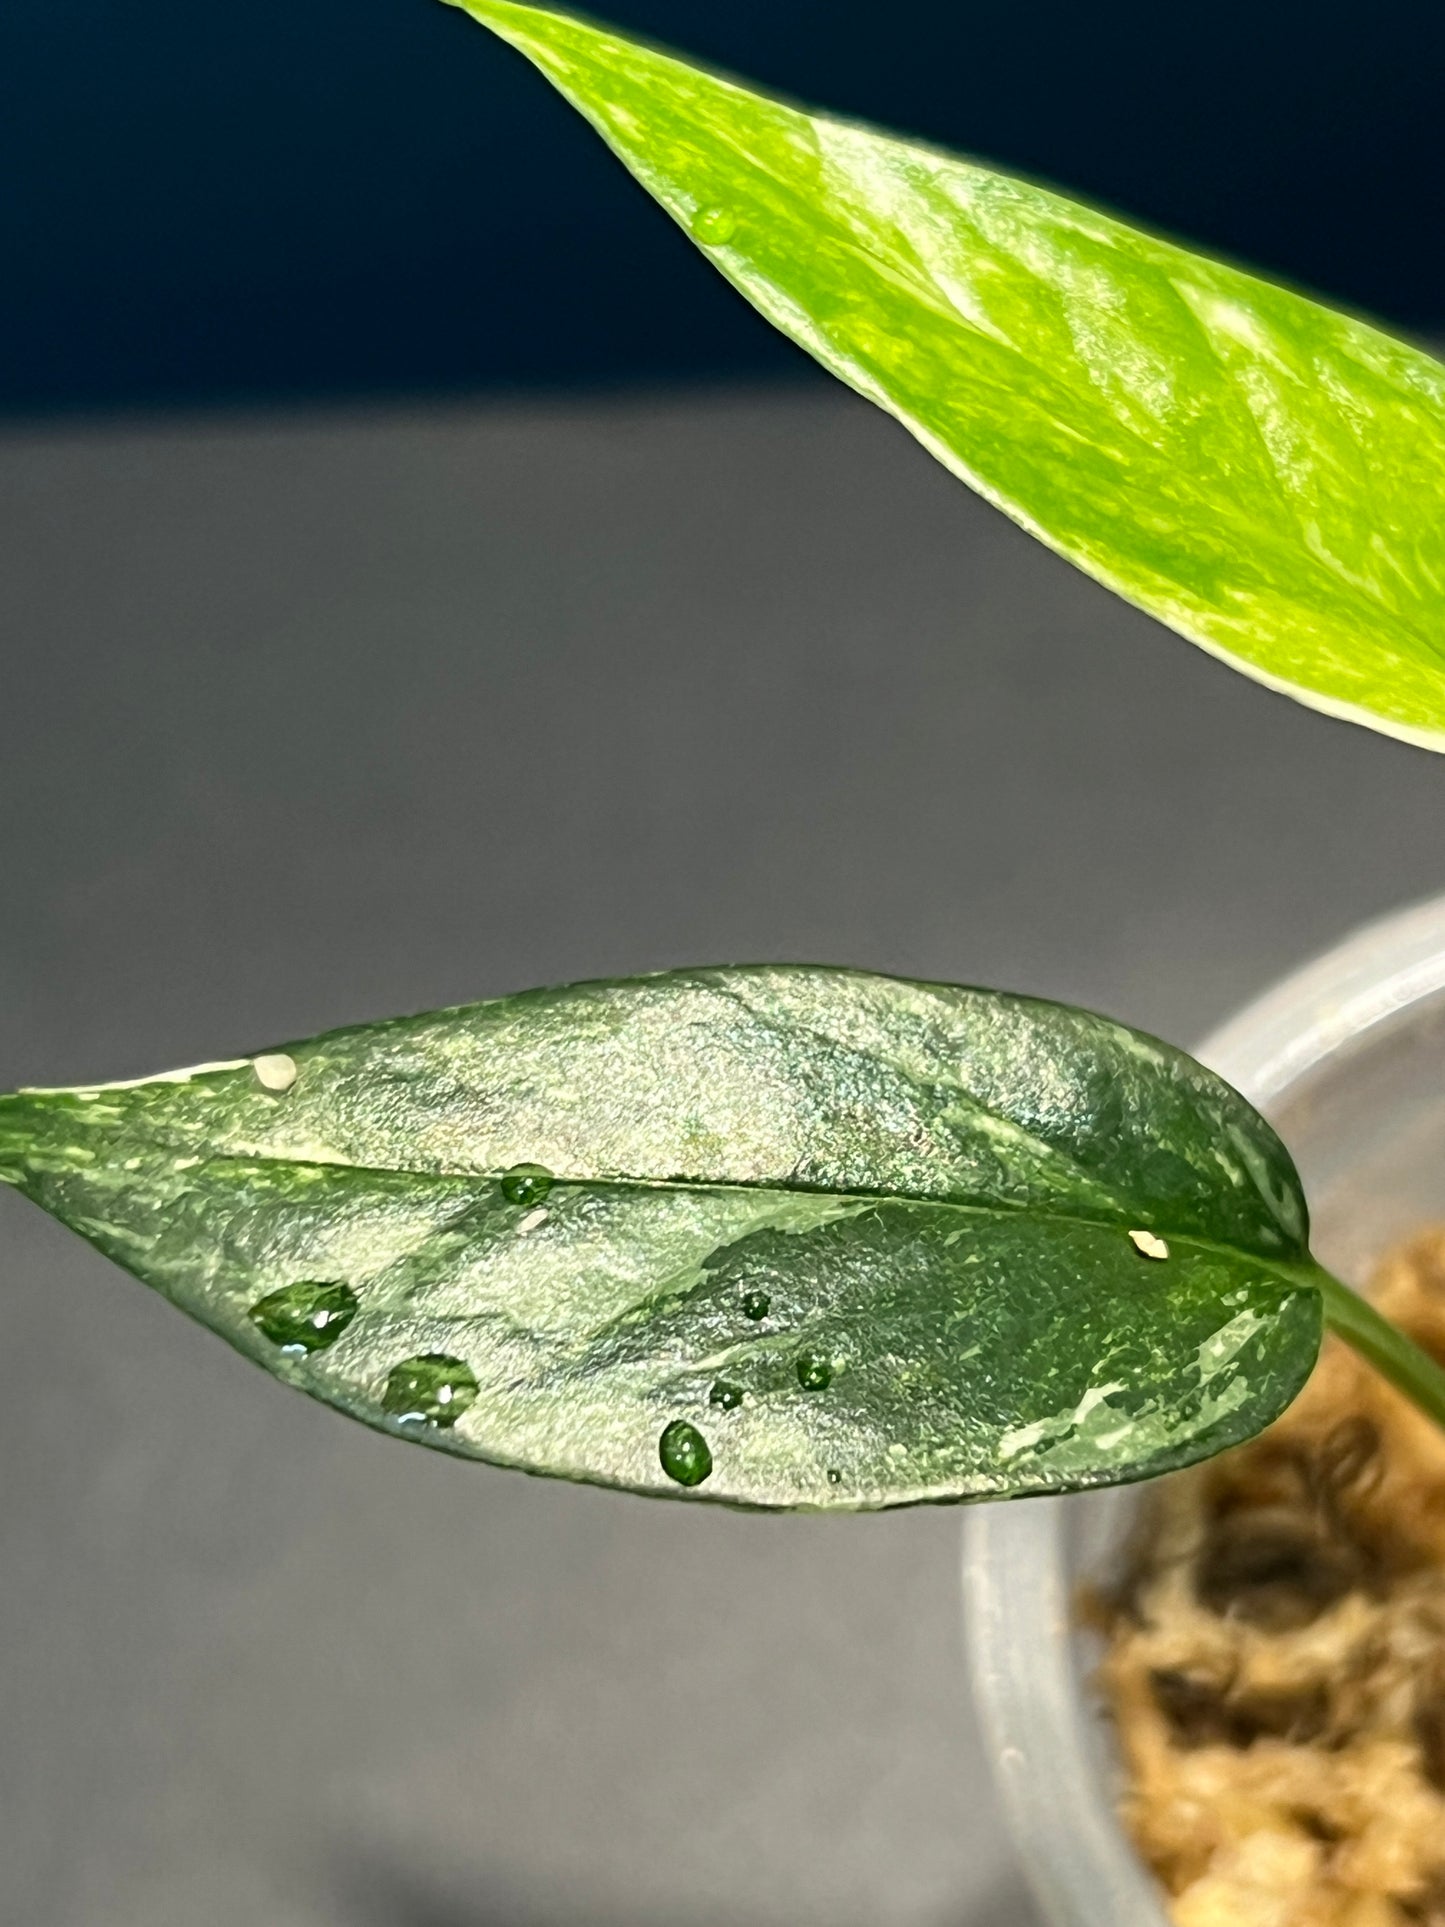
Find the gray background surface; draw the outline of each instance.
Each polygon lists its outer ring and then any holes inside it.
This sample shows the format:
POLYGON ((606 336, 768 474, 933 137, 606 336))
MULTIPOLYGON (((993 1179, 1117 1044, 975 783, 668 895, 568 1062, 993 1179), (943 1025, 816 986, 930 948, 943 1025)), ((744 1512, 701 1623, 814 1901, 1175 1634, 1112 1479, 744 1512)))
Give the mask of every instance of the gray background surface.
MULTIPOLYGON (((571 978, 699 961, 801 957, 1022 988, 1088 1002, 1184 1041, 1359 918, 1445 886, 1445 770, 1430 758, 1267 696, 1090 586, 970 497, 862 403, 813 392, 48 433, 1 443, 0 1085, 119 1077, 247 1050, 335 1024, 571 978)), ((998 1821, 960 1667, 956 1514, 780 1522, 575 1491, 401 1449, 281 1390, 10 1194, 0 1195, 0 1854, 7 1918, 72 1927, 582 1927, 1020 1927, 1030 1919, 998 1821)))

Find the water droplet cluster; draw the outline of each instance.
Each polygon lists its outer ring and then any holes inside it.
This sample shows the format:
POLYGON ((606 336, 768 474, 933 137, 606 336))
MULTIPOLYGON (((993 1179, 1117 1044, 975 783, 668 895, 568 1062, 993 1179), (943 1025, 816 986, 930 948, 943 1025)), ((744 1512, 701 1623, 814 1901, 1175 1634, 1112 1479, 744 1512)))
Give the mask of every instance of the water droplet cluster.
MULTIPOLYGON (((344 1282, 307 1280, 272 1291, 250 1307, 248 1317, 269 1341, 288 1354, 309 1355, 322 1351, 341 1337, 360 1309, 355 1292, 344 1282)), ((471 1407, 479 1395, 479 1381, 465 1361, 448 1354, 426 1353, 407 1358, 390 1369, 379 1399, 383 1410, 397 1421, 450 1429, 471 1407)), ((659 1461, 666 1476, 685 1488, 700 1486, 713 1472, 712 1452, 704 1435, 689 1421, 678 1418, 665 1425, 658 1442, 659 1461)), ((497 1182, 506 1201, 531 1213, 518 1228, 527 1229, 547 1215, 538 1208, 554 1188, 555 1175, 541 1164, 521 1163, 508 1168, 497 1182)), ((793 1365, 799 1387, 808 1392, 827 1390, 833 1379, 833 1362, 820 1353, 805 1349, 797 1354, 793 1365)), ((720 1378, 709 1388, 709 1406, 721 1412, 733 1412, 745 1403, 744 1387, 720 1378)), ((749 1321, 760 1322, 771 1314, 771 1298, 765 1290, 754 1288, 742 1295, 742 1309, 749 1321)), ((842 1472, 829 1468, 826 1474, 829 1485, 842 1484, 842 1472)))
MULTIPOLYGON (((263 1335, 287 1355, 308 1356, 325 1350, 341 1336, 359 1311, 359 1301, 349 1285, 337 1282, 299 1281, 267 1294, 249 1308, 248 1317, 263 1335)), ((451 1427, 473 1404, 480 1389, 474 1373, 464 1361, 446 1354, 428 1353, 405 1359, 390 1370, 380 1400, 383 1410, 399 1420, 426 1423, 443 1429, 451 1427)))

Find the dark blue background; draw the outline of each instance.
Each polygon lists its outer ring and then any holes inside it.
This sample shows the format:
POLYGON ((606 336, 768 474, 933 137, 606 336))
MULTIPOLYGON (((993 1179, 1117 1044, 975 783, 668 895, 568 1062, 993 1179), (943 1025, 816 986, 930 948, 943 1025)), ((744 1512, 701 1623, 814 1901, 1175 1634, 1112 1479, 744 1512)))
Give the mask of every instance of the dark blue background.
MULTIPOLYGON (((536 75, 462 16, 424 0, 255 0, 238 7, 154 0, 5 0, 0 15, 0 262, 0 408, 9 411, 370 391, 413 393, 484 385, 788 370, 797 359, 724 288, 536 75)), ((1102 0, 1094 6, 929 0, 866 9, 847 0, 612 0, 612 18, 770 86, 1013 165, 1421 330, 1445 326, 1445 8, 1436 0, 1322 7, 1235 0, 1184 10, 1145 0, 1102 0)))

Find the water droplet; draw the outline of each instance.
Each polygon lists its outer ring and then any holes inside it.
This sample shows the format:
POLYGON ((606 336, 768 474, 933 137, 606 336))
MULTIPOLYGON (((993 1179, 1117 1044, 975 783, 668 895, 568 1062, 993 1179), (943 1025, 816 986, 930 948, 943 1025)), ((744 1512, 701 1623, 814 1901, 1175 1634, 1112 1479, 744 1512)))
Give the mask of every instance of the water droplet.
POLYGON ((287 1353, 308 1354, 319 1352, 338 1340, 360 1308, 355 1294, 345 1283, 300 1281, 273 1291, 251 1306, 247 1315, 267 1339, 287 1353))
POLYGON ((283 1094, 296 1083, 298 1075, 298 1066, 290 1056, 282 1053, 271 1053, 254 1058, 252 1068, 257 1080, 265 1090, 274 1094, 283 1094))
POLYGON ((798 1383, 804 1390, 819 1391, 827 1389, 831 1383, 833 1374, 831 1362, 823 1356, 812 1352, 804 1351, 798 1355, 795 1366, 798 1383))
POLYGON ((840 1486, 844 1477, 840 1469, 834 1468, 829 1468, 826 1473, 827 1482, 831 1486, 840 1486))
POLYGON ((508 1169, 500 1178, 500 1187, 505 1198, 511 1203, 524 1206, 536 1206, 541 1204, 551 1191, 555 1180, 552 1172, 540 1164, 521 1163, 508 1169))
POLYGON ((439 1427, 450 1427, 474 1404, 479 1388, 475 1375, 463 1361, 447 1355, 433 1353, 409 1358, 392 1368, 381 1397, 382 1407, 392 1416, 402 1420, 421 1420, 439 1427))
POLYGON ((723 1410, 734 1410, 743 1403, 744 1393, 741 1387, 726 1381, 720 1380, 713 1384, 709 1396, 709 1404, 723 1410))
POLYGON ((712 1469, 712 1455, 705 1439, 695 1427, 683 1420, 674 1420, 664 1428, 659 1441, 659 1458, 663 1471, 676 1482, 686 1487, 695 1487, 707 1479, 712 1469))
POLYGON ((737 229, 737 221, 735 215, 725 207, 713 205, 701 208, 694 217, 693 234, 701 241, 709 245, 718 246, 724 245, 733 238, 737 229))
POLYGON ((760 1290, 747 1292, 743 1300, 743 1311, 749 1319, 757 1321, 766 1318, 769 1314, 771 1302, 768 1294, 760 1290))

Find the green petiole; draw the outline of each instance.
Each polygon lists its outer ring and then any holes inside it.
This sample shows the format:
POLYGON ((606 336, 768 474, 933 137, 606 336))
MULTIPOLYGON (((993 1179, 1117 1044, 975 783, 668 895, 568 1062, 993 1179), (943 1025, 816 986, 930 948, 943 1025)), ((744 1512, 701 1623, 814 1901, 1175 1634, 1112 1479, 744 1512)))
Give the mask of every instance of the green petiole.
POLYGON ((1323 1295, 1326 1328, 1339 1336, 1430 1419, 1445 1430, 1445 1371, 1415 1342, 1382 1315, 1366 1299, 1319 1266, 1311 1265, 1307 1274, 1323 1295))

